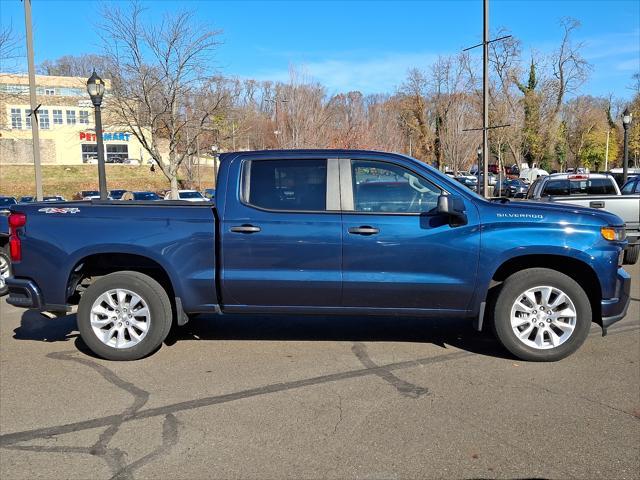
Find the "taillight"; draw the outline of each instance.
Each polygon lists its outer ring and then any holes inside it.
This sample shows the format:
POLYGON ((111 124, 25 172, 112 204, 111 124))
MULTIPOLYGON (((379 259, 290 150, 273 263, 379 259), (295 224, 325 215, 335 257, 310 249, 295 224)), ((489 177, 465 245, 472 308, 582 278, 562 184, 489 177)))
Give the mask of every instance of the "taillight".
POLYGON ((17 262, 21 261, 21 243, 19 237, 16 235, 11 235, 9 240, 10 252, 10 257, 13 262, 17 262))
POLYGON ((22 213, 11 213, 8 218, 9 231, 10 235, 9 244, 9 251, 12 262, 17 262, 21 261, 22 255, 21 246, 21 242, 18 230, 26 225, 26 215, 22 213))

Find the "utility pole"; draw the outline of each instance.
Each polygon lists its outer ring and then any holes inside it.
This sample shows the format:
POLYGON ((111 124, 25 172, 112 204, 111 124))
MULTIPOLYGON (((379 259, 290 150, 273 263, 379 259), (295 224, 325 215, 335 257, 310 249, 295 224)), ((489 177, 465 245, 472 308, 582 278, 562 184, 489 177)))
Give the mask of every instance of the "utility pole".
POLYGON ((479 193, 489 198, 488 185, 488 163, 489 155, 488 130, 494 128, 500 128, 510 126, 509 124, 489 126, 489 67, 488 63, 489 53, 489 44, 498 41, 511 37, 511 34, 491 40, 489 40, 489 0, 483 0, 483 42, 479 44, 464 49, 463 51, 467 51, 475 48, 481 46, 483 47, 483 124, 482 128, 475 128, 463 129, 463 131, 473 131, 482 130, 482 159, 479 159, 478 174, 482 173, 482 184, 478 183, 479 193))
POLYGON ((606 141, 605 160, 605 172, 608 171, 608 163, 609 149, 610 129, 608 129, 607 134, 606 141))
POLYGON ((43 191, 40 152, 38 111, 39 105, 37 105, 36 92, 32 28, 31 0, 23 0, 25 17, 25 24, 29 81, 30 102, 32 119, 31 122, 33 149, 34 166, 35 170, 36 198, 39 202, 43 200, 43 191))
POLYGON ((489 78, 488 64, 489 52, 489 0, 483 0, 483 8, 484 12, 483 17, 483 131, 482 129, 483 139, 482 170, 483 174, 482 195, 488 198, 488 170, 489 148, 488 139, 489 117, 489 112, 488 108, 489 102, 489 78))

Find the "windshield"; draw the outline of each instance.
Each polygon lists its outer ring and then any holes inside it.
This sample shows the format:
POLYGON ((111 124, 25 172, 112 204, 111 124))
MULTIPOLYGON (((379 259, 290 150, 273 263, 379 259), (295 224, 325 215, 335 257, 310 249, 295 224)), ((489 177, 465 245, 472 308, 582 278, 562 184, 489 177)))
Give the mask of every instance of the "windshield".
POLYGON ((90 196, 98 196, 100 195, 98 191, 82 191, 82 195, 85 197, 90 196))
POLYGON ((203 198, 201 194, 199 192, 193 191, 195 192, 180 192, 179 195, 181 199, 193 199, 197 198, 199 199, 203 198))
POLYGON ((15 199, 11 198, 0 198, 0 206, 7 206, 11 205, 16 204, 16 203, 15 199))
POLYGON ((159 196, 152 192, 137 192, 134 194, 135 200, 159 200, 160 198, 159 196))

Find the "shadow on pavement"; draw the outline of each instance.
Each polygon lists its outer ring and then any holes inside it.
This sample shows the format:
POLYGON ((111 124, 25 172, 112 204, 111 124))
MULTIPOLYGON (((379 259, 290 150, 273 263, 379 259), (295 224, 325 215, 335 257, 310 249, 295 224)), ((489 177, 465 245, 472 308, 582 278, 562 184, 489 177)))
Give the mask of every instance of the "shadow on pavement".
POLYGON ((305 316, 283 315, 225 315, 221 316, 198 316, 182 327, 173 329, 164 343, 168 345, 187 340, 227 340, 312 341, 394 342, 430 343, 445 348, 452 346, 465 351, 501 358, 514 358, 501 346, 490 332, 478 332, 473 329, 469 319, 434 319, 406 317, 359 316, 305 316))
POLYGON ((14 330, 14 338, 20 340, 30 340, 48 342, 54 342, 67 341, 79 336, 76 325, 76 315, 69 315, 51 319, 34 310, 27 310, 22 314, 20 326, 14 330))
MULTIPOLYGON (((429 343, 445 348, 451 346, 474 353, 501 358, 513 358, 496 340, 491 333, 474 331, 470 319, 431 319, 408 317, 358 316, 305 316, 283 315, 239 315, 200 316, 193 318, 183 327, 174 327, 165 341, 169 346, 181 341, 250 340, 285 341, 342 341, 365 342, 402 342, 429 343)), ((14 339, 48 342, 59 342, 75 339, 76 348, 89 355, 94 356, 81 340, 77 331, 75 314, 50 319, 35 311, 26 311, 22 316, 20 326, 14 330, 14 339)))

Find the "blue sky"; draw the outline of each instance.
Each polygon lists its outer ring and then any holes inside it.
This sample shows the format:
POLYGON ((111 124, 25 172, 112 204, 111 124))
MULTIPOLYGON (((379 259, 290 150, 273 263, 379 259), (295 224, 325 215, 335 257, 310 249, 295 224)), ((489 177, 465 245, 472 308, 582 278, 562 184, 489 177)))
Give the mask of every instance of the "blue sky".
MULTIPOLYGON (((481 41, 482 19, 482 0, 455 1, 276 1, 242 2, 166 0, 143 3, 154 17, 160 18, 163 12, 186 8, 195 11, 199 19, 215 29, 222 30, 222 43, 215 59, 221 74, 262 79, 285 80, 290 65, 296 65, 328 87, 329 93, 358 89, 366 93, 391 92, 402 82, 409 67, 426 68, 439 55, 455 54, 463 48, 481 41)), ((528 57, 531 51, 550 52, 558 45, 561 35, 559 20, 566 15, 578 19, 583 24, 575 39, 585 43, 584 55, 593 65, 592 77, 582 89, 583 93, 627 98, 631 96, 631 76, 640 70, 640 2, 607 0, 537 1, 491 0, 490 29, 506 27, 523 42, 523 54, 528 57)), ((99 52, 100 46, 95 30, 95 14, 101 3, 108 5, 120 2, 33 0, 34 36, 36 62, 64 55, 99 52)), ((24 28, 23 6, 21 0, 0 0, 0 16, 3 26, 10 24, 21 34, 24 28)), ((475 55, 481 55, 481 50, 476 48, 475 55)))

